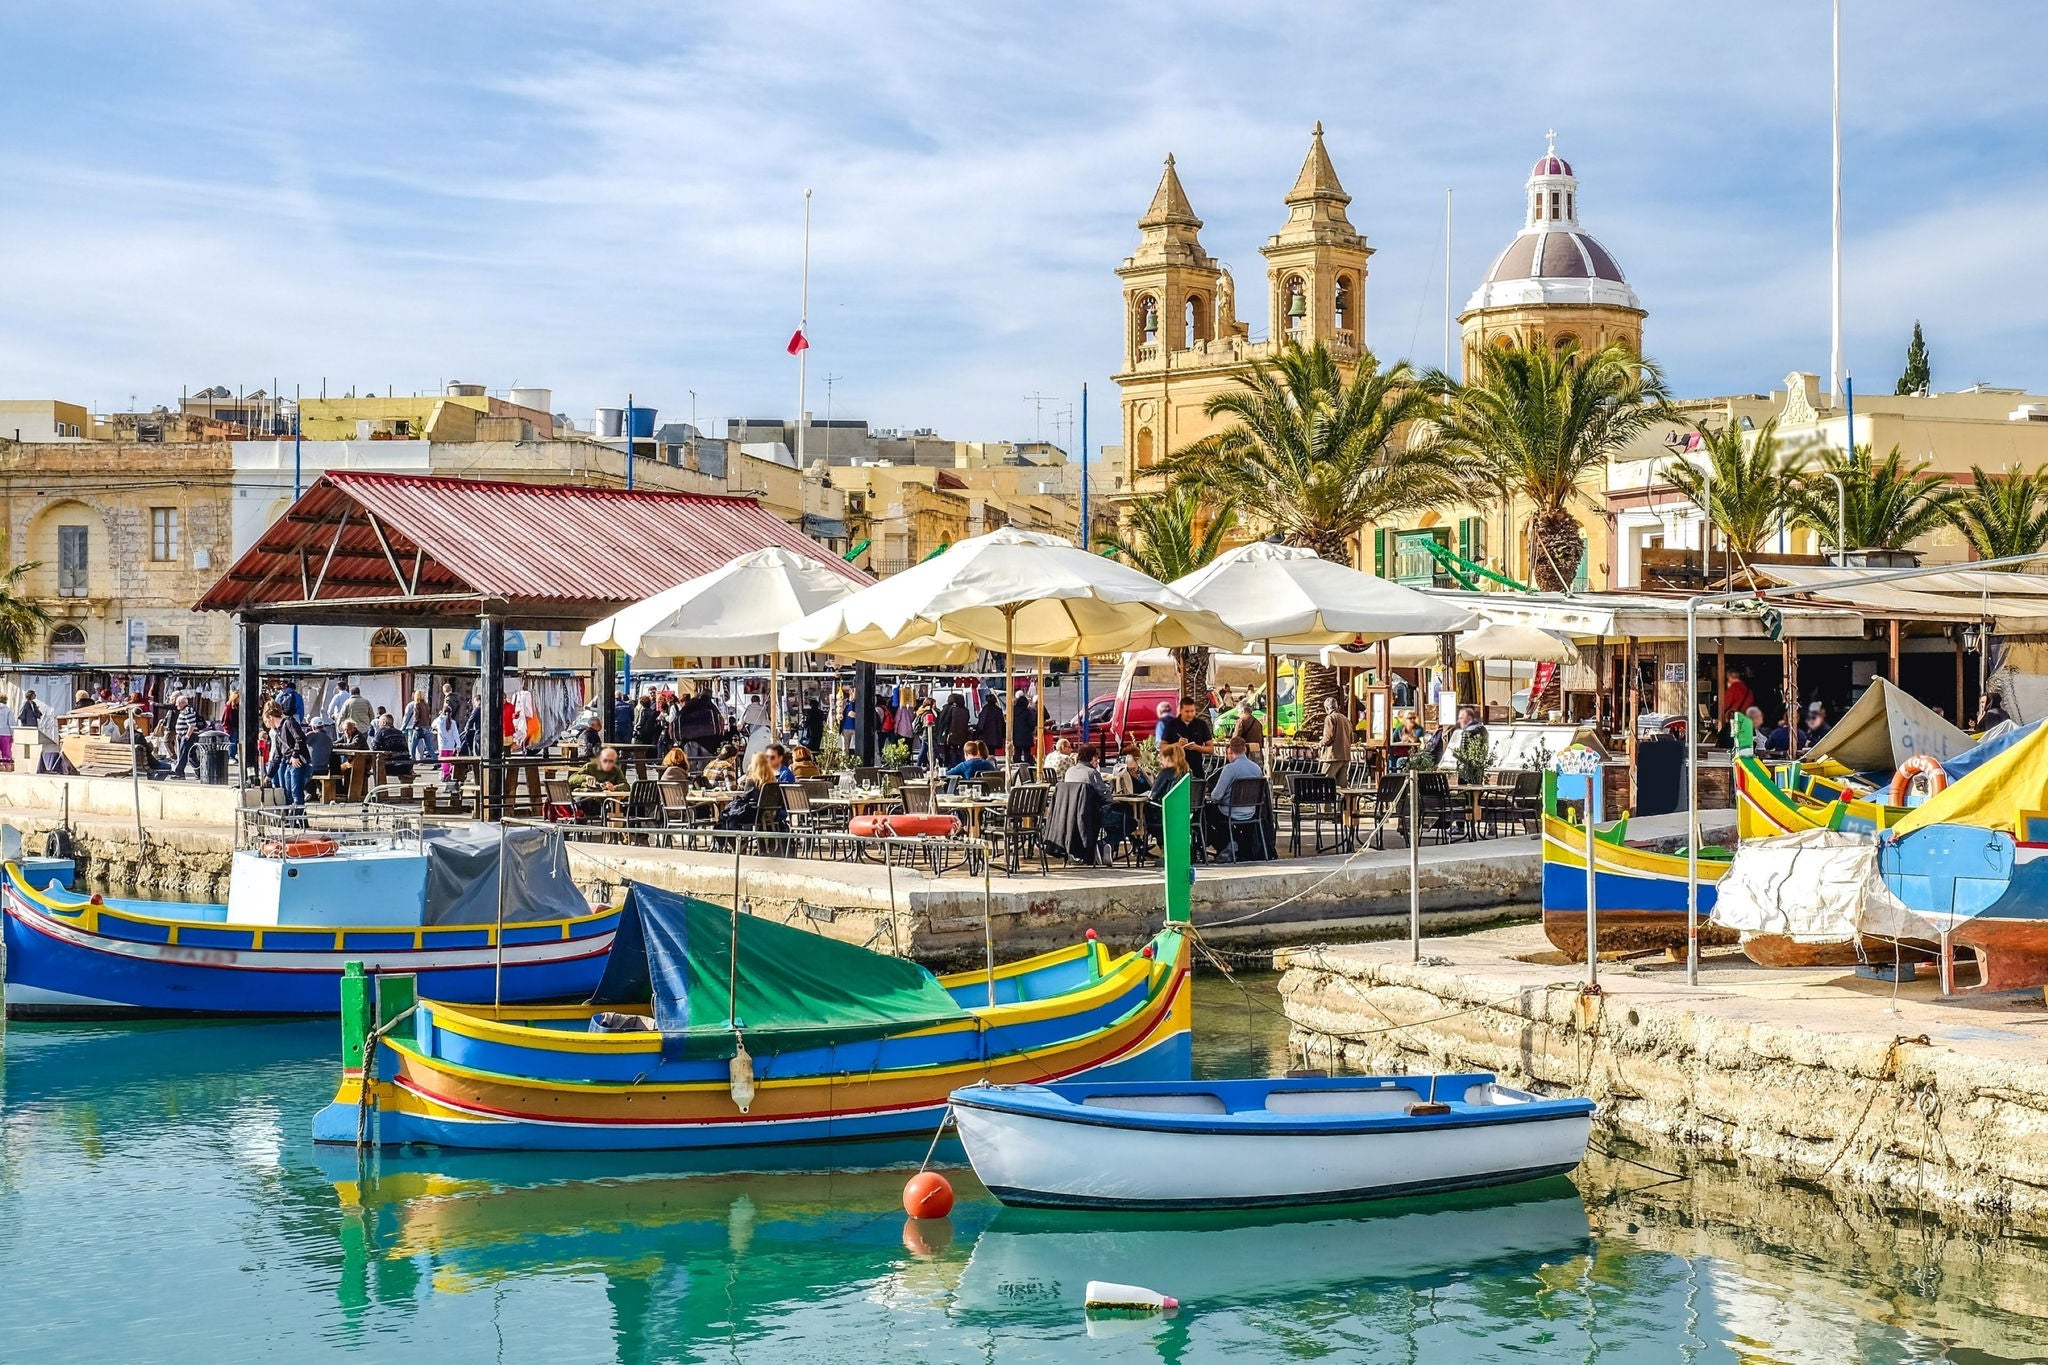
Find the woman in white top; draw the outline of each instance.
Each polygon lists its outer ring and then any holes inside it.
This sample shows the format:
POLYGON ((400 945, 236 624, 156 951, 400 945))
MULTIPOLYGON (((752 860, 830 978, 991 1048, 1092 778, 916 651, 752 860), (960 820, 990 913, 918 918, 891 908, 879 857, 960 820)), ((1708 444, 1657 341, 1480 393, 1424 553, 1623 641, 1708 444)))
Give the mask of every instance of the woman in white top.
POLYGON ((0 770, 12 771, 14 765, 13 754, 13 736, 16 725, 16 714, 4 697, 0 697, 0 770))
POLYGON ((453 766, 446 761, 461 750, 461 727, 457 724, 451 707, 445 705, 433 723, 434 736, 439 755, 442 760, 442 774, 444 783, 453 783, 453 766))

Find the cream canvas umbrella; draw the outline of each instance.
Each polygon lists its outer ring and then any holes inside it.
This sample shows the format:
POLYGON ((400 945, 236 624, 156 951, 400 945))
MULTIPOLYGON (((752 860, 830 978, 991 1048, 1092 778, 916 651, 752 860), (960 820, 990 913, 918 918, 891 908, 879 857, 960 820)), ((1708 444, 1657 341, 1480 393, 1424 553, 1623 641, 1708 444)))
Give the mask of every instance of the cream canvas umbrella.
POLYGON ((644 666, 661 667, 683 658, 764 654, 770 659, 768 704, 771 735, 778 714, 779 629, 856 591, 858 581, 838 568, 778 546, 739 555, 719 568, 690 579, 625 608, 587 628, 581 640, 588 646, 622 650, 644 666))
MULTIPOLYGON (((949 635, 1005 655, 1005 678, 1014 676, 1014 654, 1021 652, 1043 659, 1114 652, 1151 646, 1241 648, 1244 639, 1216 615, 1132 567, 1082 550, 1061 537, 1007 528, 957 542, 947 551, 847 597, 783 630, 782 648, 864 656, 863 651, 912 645, 928 636, 949 635)), ((1006 768, 1014 762, 1014 744, 1006 747, 1006 768)))
POLYGON ((1322 557, 1306 548, 1257 541, 1225 553, 1205 567, 1174 581, 1172 586, 1192 600, 1214 611, 1249 640, 1263 642, 1266 660, 1267 704, 1273 735, 1278 734, 1276 645, 1322 646, 1387 639, 1408 634, 1446 634, 1469 628, 1476 620, 1468 610, 1322 557))

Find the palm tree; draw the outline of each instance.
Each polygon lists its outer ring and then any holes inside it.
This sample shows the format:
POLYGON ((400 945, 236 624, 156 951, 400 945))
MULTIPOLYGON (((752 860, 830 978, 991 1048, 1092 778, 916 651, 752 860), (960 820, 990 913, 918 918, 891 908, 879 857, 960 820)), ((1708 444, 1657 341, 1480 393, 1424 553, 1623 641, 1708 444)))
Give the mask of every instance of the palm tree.
POLYGON ((1973 465, 1973 485, 1958 492, 1949 513, 1981 558, 1994 559, 2038 553, 2048 542, 2048 466, 2036 471, 1992 475, 1973 465))
MULTIPOLYGON (((1238 522, 1235 507, 1231 501, 1206 502, 1203 489, 1193 482, 1182 481, 1171 484, 1165 492, 1136 498, 1128 506, 1119 532, 1099 538, 1097 548, 1116 554, 1141 571, 1163 582, 1170 582, 1206 566, 1221 553, 1238 522)), ((1201 646, 1173 650, 1181 678, 1180 695, 1207 705, 1208 650, 1201 646)))
POLYGON ((1684 462, 1669 470, 1668 480, 1709 518, 1737 555, 1746 560, 1779 528, 1796 496, 1803 480, 1803 455, 1789 453, 1776 434, 1777 418, 1773 418, 1756 431, 1753 441, 1733 422, 1717 430, 1696 423, 1705 468, 1684 462))
POLYGON ((1951 509, 1960 494, 1947 475, 1930 471, 1928 459, 1909 465, 1896 443, 1882 462, 1874 462, 1870 445, 1858 445, 1851 454, 1832 448, 1823 451, 1819 466, 1804 480, 1794 500, 1795 519, 1829 541, 1844 541, 1838 548, 1897 550, 1954 522, 1951 509), (1839 528, 1836 489, 1829 475, 1838 475, 1842 481, 1839 515, 1845 520, 1839 528))
MULTIPOLYGON (((1326 343, 1306 349, 1294 342, 1273 359, 1256 363, 1234 389, 1215 395, 1204 406, 1210 419, 1228 419, 1228 425, 1169 456, 1164 465, 1170 475, 1249 510, 1283 541, 1343 564, 1353 563, 1353 546, 1369 525, 1464 498, 1458 462, 1445 456, 1433 441, 1408 439, 1438 403, 1436 384, 1403 361, 1384 366, 1370 350, 1363 351, 1348 382, 1326 343)), ((1317 664, 1307 666, 1303 716, 1320 715, 1323 700, 1335 692, 1335 671, 1317 664)))
POLYGON ((32 562, 13 565, 0 576, 0 657, 17 661, 22 660, 49 629, 53 619, 47 609, 27 597, 23 582, 41 563, 32 562))
POLYGON ((1555 350, 1539 343, 1487 349, 1480 357, 1478 377, 1451 390, 1451 402, 1439 422, 1441 443, 1499 498, 1521 498, 1533 507, 1529 527, 1532 573, 1538 589, 1561 592, 1573 581, 1585 549, 1578 523, 1567 507, 1584 480, 1600 471, 1610 456, 1660 420, 1668 420, 1668 391, 1660 369, 1619 342, 1582 353, 1571 347, 1555 350))

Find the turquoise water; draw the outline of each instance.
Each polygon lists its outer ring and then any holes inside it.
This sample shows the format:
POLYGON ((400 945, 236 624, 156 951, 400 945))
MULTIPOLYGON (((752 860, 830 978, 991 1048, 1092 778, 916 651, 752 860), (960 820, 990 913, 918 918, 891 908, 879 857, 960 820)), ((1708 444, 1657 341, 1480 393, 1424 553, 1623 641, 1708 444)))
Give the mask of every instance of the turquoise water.
MULTIPOLYGON (((1758 1186, 1716 1167, 1673 1181, 1626 1161, 1595 1160, 1578 1176, 1499 1195, 1383 1206, 1361 1216, 1176 1221, 1002 1211, 959 1169, 960 1207, 941 1225, 908 1226, 898 1203, 904 1172, 723 1174, 647 1159, 413 1155, 370 1158, 312 1148, 306 1124, 335 1081, 333 1024, 10 1025, 0 1075, 0 1361, 783 1361, 1272 1360, 1975 1361, 2039 1358, 2048 1258, 2035 1243, 1836 1203, 1814 1190, 1758 1186), (1181 1297, 1188 1306, 1171 1317, 1086 1323, 1078 1299, 1087 1278, 1129 1279, 1181 1297)), ((1198 987, 1198 1064, 1212 1073, 1285 1067, 1270 979, 1250 982, 1256 1003, 1213 978, 1198 987)), ((917 1162, 922 1145, 841 1154, 841 1160, 917 1162)))

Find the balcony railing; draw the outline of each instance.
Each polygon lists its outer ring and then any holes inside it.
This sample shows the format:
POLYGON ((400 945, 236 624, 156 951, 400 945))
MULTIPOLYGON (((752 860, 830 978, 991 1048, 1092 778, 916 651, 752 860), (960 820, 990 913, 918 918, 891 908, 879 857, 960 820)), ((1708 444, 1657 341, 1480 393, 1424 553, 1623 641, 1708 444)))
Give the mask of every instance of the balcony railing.
POLYGON ((1160 348, 1156 342, 1138 346, 1136 350, 1136 363, 1141 364, 1151 363, 1159 358, 1160 348))

